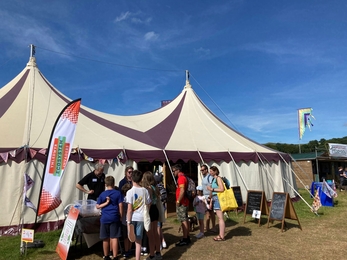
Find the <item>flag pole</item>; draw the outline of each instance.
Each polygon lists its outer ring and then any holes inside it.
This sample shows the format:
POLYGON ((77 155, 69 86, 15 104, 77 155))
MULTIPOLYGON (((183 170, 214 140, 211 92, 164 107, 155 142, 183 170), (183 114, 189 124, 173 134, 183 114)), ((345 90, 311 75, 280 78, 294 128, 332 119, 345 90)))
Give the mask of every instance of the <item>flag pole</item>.
POLYGON ((296 109, 298 110, 298 123, 299 137, 299 153, 301 153, 301 149, 300 142, 301 138, 300 137, 300 109, 296 109))

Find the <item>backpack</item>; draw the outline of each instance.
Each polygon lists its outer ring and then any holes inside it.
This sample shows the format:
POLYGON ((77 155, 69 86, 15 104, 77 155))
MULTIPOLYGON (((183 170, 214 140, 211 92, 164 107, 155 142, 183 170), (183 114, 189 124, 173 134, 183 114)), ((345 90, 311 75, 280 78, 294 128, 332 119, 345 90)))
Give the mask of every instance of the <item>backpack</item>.
POLYGON ((159 190, 161 199, 162 202, 166 202, 167 198, 167 191, 163 184, 162 183, 158 183, 157 186, 159 190))
POLYGON ((229 189, 230 187, 230 181, 225 177, 221 177, 221 178, 223 181, 226 187, 226 189, 229 189))
POLYGON ((194 181, 190 178, 186 176, 185 177, 187 180, 187 186, 185 194, 188 199, 192 201, 196 195, 196 186, 194 181))

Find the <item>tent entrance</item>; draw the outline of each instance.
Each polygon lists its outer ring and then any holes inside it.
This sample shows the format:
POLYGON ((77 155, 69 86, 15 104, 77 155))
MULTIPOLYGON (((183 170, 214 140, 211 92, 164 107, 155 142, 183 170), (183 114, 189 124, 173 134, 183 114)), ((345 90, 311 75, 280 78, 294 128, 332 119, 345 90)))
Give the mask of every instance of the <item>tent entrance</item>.
MULTIPOLYGON (((176 190, 176 186, 171 173, 167 163, 163 163, 159 161, 147 162, 149 161, 141 161, 143 162, 138 162, 137 166, 138 170, 143 172, 150 171, 154 173, 158 172, 164 174, 164 183, 167 190, 168 197, 167 202, 167 212, 170 213, 175 212, 175 203, 176 199, 175 196, 176 190)), ((189 177, 194 180, 195 184, 198 185, 198 163, 194 161, 190 160, 187 162, 182 161, 184 160, 179 160, 175 163, 170 160, 170 166, 173 166, 175 164, 180 164, 182 167, 182 171, 189 177)), ((190 205, 190 211, 193 210, 192 205, 190 205)))

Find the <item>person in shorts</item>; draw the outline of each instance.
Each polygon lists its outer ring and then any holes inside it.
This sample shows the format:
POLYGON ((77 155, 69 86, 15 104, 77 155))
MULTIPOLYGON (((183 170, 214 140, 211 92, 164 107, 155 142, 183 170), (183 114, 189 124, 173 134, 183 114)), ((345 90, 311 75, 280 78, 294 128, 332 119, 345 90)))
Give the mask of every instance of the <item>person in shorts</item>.
POLYGON ((141 187, 140 183, 143 177, 143 173, 137 170, 133 170, 132 179, 133 185, 131 189, 127 191, 126 196, 126 202, 128 203, 127 218, 126 220, 128 229, 129 237, 134 233, 135 237, 135 254, 136 260, 141 260, 141 244, 143 235, 144 223, 144 207, 149 207, 151 200, 148 192, 146 188, 141 187), (146 200, 146 204, 144 203, 146 200))
MULTIPOLYGON (((201 166, 200 171, 202 175, 202 183, 203 193, 208 203, 212 200, 212 196, 211 191, 208 190, 207 187, 212 185, 212 182, 214 178, 209 174, 209 170, 207 165, 205 164, 201 166)), ((205 214, 206 218, 206 223, 205 227, 206 231, 210 231, 216 233, 217 233, 216 225, 215 224, 215 220, 216 220, 214 211, 213 206, 209 208, 208 208, 205 214), (210 221, 212 225, 212 226, 211 230, 210 228, 210 221)))
POLYGON ((183 238, 178 242, 177 241, 176 246, 184 246, 190 244, 189 230, 188 215, 189 200, 186 196, 185 192, 187 188, 188 183, 187 179, 182 171, 182 168, 180 164, 177 164, 172 167, 172 170, 175 177, 177 177, 176 200, 176 211, 178 220, 181 222, 183 234, 183 238))
POLYGON ((131 257, 131 253, 130 251, 132 246, 132 242, 129 240, 128 236, 126 219, 127 211, 126 195, 127 191, 131 189, 131 184, 127 183, 122 186, 121 191, 122 195, 124 199, 123 202, 123 207, 122 226, 122 233, 124 244, 124 250, 123 257, 126 258, 131 257))
POLYGON ((106 190, 102 192, 99 196, 97 200, 96 209, 102 209, 102 212, 100 220, 100 237, 103 241, 103 247, 104 259, 111 259, 109 256, 110 242, 113 254, 113 259, 117 259, 118 249, 118 241, 121 236, 121 222, 120 222, 123 212, 122 195, 121 197, 120 191, 114 189, 114 185, 115 181, 113 176, 107 176, 105 179, 106 190))

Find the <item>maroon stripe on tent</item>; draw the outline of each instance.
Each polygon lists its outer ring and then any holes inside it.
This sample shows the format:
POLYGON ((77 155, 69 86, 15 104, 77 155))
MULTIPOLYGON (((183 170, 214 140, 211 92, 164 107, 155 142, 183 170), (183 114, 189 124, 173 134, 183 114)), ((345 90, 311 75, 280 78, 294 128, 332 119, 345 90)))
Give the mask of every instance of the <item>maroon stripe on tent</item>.
MULTIPOLYGON (((180 102, 173 112, 166 118, 162 122, 145 132, 142 132, 110 121, 96 115, 80 107, 80 113, 84 115, 95 122, 111 130, 127 137, 151 146, 159 148, 164 149, 170 139, 176 125, 182 109, 186 95, 186 92, 180 102)), ((44 78, 42 74, 40 74, 45 81, 58 96, 66 102, 70 102, 66 98, 56 91, 54 87, 50 85, 48 81, 44 78)))
POLYGON ((151 129, 146 132, 142 132, 113 122, 107 120, 85 110, 81 108, 80 110, 85 116, 111 130, 130 138, 148 145, 162 149, 164 149, 168 142, 175 127, 182 109, 185 98, 185 93, 182 99, 179 104, 169 116, 160 123, 151 129))
POLYGON ((0 118, 3 116, 10 107, 20 92, 26 80, 30 70, 28 68, 27 71, 25 73, 21 78, 15 85, 15 86, 8 91, 0 100, 0 105, 1 103, 0 110, 0 118))

